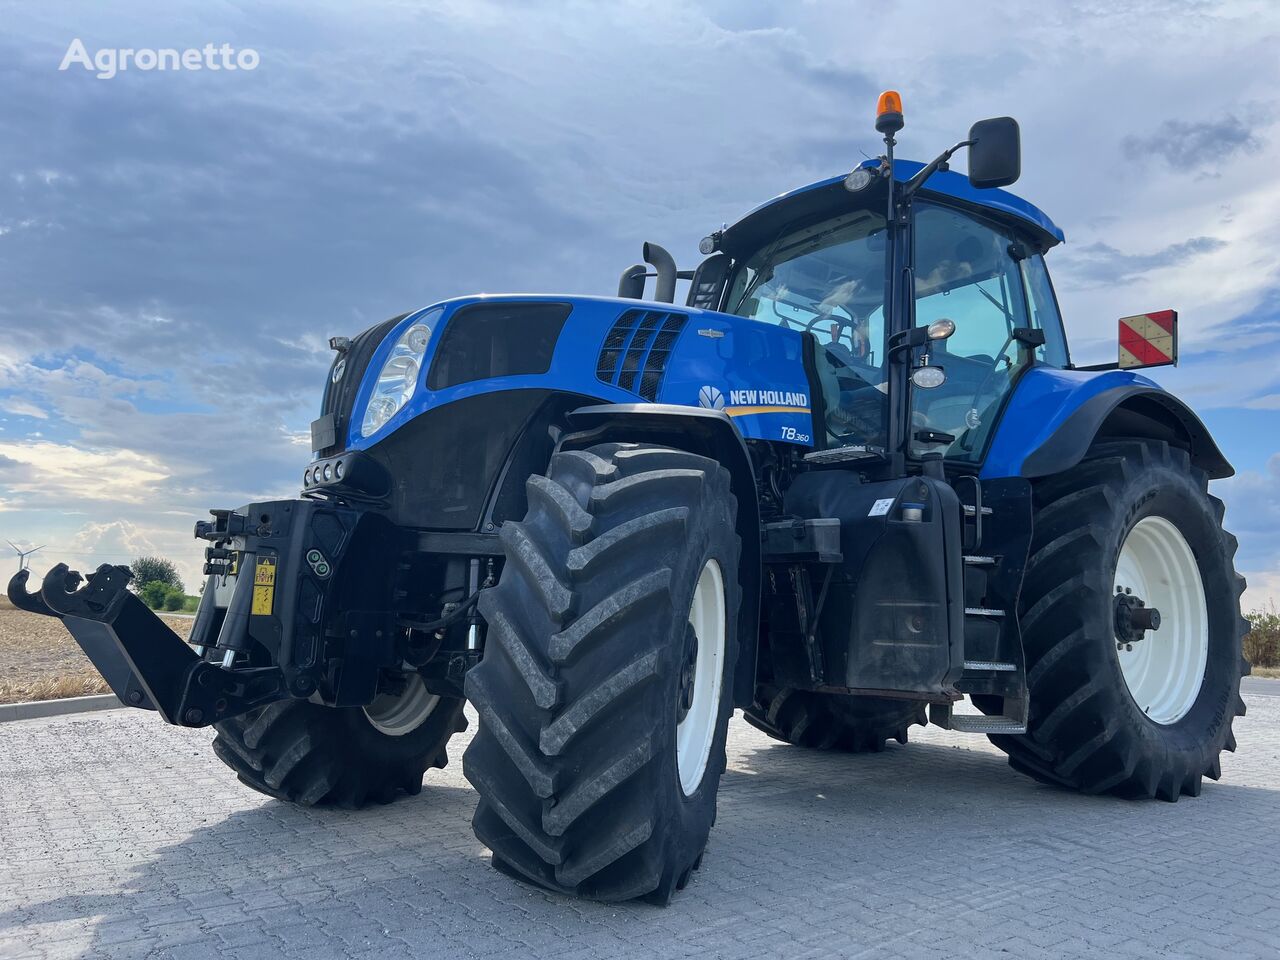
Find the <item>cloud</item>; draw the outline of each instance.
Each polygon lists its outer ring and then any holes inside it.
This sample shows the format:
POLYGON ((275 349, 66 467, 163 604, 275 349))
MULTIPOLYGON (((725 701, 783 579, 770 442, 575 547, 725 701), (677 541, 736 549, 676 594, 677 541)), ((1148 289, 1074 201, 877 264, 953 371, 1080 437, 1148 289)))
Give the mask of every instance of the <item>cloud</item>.
POLYGON ((1239 153, 1256 153, 1262 149, 1264 143, 1251 128, 1233 115, 1229 114, 1218 120, 1195 122, 1179 120, 1167 120, 1152 134, 1145 136, 1130 135, 1122 143, 1123 152, 1131 159, 1140 160, 1157 157, 1176 170, 1195 170, 1218 165, 1239 153))
POLYGON ((1280 451, 1268 458, 1262 470, 1244 470, 1231 478, 1215 482, 1214 492, 1223 499, 1227 507, 1224 525, 1240 539, 1240 548, 1236 557, 1237 569, 1245 573, 1256 572, 1272 575, 1280 574, 1280 541, 1275 534, 1280 528, 1280 451))
POLYGON ((0 401, 0 409, 17 416, 29 417, 43 420, 48 419, 49 413, 42 408, 28 401, 16 398, 8 398, 0 401))
POLYGON ((1079 285, 1099 286, 1131 283, 1151 272, 1184 265, 1198 256, 1219 251, 1227 246, 1226 242, 1213 237, 1201 236, 1174 243, 1152 253, 1140 254, 1124 253, 1107 243, 1096 242, 1080 248, 1068 250, 1059 258, 1066 261, 1067 269, 1072 280, 1079 285))
POLYGON ((97 451, 46 441, 0 441, 0 457, 18 465, 5 473, 16 473, 18 477, 6 476, 6 489, 17 506, 34 508, 96 502, 144 504, 153 494, 155 486, 169 476, 164 464, 125 448, 97 451))
POLYGON ((90 522, 80 527, 71 538, 66 551, 81 558, 86 569, 96 567, 95 558, 107 563, 125 564, 138 557, 156 555, 159 551, 155 543, 132 523, 124 519, 108 522, 90 522))

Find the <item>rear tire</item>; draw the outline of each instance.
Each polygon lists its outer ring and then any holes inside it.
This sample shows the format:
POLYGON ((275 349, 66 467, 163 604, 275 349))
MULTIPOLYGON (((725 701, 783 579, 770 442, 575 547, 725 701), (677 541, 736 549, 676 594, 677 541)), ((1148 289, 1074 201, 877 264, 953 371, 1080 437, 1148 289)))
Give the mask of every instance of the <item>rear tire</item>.
POLYGON ((777 740, 807 748, 855 753, 881 752, 890 740, 906 745, 910 726, 928 724, 924 704, 916 701, 894 699, 827 694, 763 685, 756 690, 757 704, 743 712, 748 723, 777 740))
MULTIPOLYGON (((215 755, 235 771, 241 782, 262 794, 303 806, 332 806, 351 809, 391 802, 402 794, 419 794, 427 767, 443 768, 447 763, 446 743, 454 733, 466 729, 462 699, 442 697, 428 704, 409 702, 410 711, 396 711, 389 697, 380 699, 379 711, 371 715, 363 707, 335 708, 300 700, 284 700, 216 724, 215 755)), ((415 697, 420 683, 414 674, 405 697, 415 697)))
POLYGON ((1220 778, 1220 751, 1236 749, 1231 722, 1246 711, 1239 693, 1240 677, 1250 671, 1242 655, 1242 639, 1249 627, 1238 611, 1244 581, 1233 568, 1236 539, 1222 529, 1223 504, 1208 494, 1206 474, 1192 467, 1187 453, 1161 442, 1138 440, 1097 443, 1086 460, 1065 473, 1036 482, 1034 489, 1034 536, 1019 605, 1030 691, 1029 731, 1025 736, 991 736, 1015 769, 1038 780, 1086 792, 1175 801, 1183 794, 1198 796, 1203 776, 1220 778), (1117 594, 1132 582, 1161 613, 1163 623, 1124 649, 1118 649, 1117 594))
POLYGON ((714 818, 718 783, 725 766, 725 741, 737 647, 739 541, 728 472, 713 460, 656 446, 611 444, 554 456, 547 477, 530 477, 528 515, 501 529, 507 560, 498 585, 483 592, 479 604, 489 629, 484 658, 466 677, 466 693, 480 715, 479 729, 464 757, 464 772, 480 796, 472 827, 500 870, 553 891, 581 897, 615 902, 640 897, 665 904, 699 864, 714 818))

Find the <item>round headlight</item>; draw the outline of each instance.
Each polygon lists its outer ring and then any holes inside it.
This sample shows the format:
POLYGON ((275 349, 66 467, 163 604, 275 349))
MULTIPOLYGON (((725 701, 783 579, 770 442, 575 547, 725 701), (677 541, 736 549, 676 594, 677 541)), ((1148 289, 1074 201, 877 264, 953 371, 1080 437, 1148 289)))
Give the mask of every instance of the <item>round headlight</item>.
POLYGON ((332 469, 330 464, 325 464, 323 468, 323 477, 324 481, 329 482, 332 478, 332 469))
POLYGON ((340 381, 345 371, 346 360, 345 356, 338 359, 333 368, 331 375, 331 382, 335 384, 340 381))
POLYGON ((310 486, 313 482, 313 477, 312 472, 309 468, 304 471, 304 486, 310 486))
POLYGON ((334 475, 335 479, 340 480, 342 479, 344 473, 343 462, 338 460, 334 467, 334 475))
POLYGON ((873 182, 876 177, 876 171, 872 169, 860 167, 855 169, 845 178, 844 185, 845 189, 850 192, 857 192, 863 190, 873 182))
POLYGON ((415 324, 405 333, 404 340, 409 349, 419 356, 424 353, 431 334, 430 328, 422 324, 415 324))
POLYGON ((924 389, 931 389, 941 386, 946 380, 946 375, 943 368, 934 366, 922 366, 913 370, 911 374, 911 381, 916 387, 924 389))
MULTIPOLYGON (((416 391, 422 364, 431 335, 431 327, 426 323, 418 321, 405 330, 396 340, 384 360, 373 387, 373 392, 366 407, 361 430, 362 436, 367 437, 379 430, 406 404, 416 391)), ((422 320, 438 317, 443 313, 443 308, 436 308, 423 316, 422 320)))
POLYGON ((370 403, 367 409, 362 428, 363 435, 368 436, 379 429, 393 416, 397 409, 396 403, 388 397, 375 397, 370 403))

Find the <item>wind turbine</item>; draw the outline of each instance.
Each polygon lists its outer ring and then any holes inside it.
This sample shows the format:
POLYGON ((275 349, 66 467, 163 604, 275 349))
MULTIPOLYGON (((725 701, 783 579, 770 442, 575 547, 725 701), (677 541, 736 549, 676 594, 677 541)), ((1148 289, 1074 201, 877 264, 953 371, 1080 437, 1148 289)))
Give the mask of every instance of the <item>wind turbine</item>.
POLYGON ((44 544, 24 551, 10 540, 5 540, 15 551, 18 555, 19 561, 19 572, 27 568, 28 564, 27 558, 31 555, 43 548, 44 544))

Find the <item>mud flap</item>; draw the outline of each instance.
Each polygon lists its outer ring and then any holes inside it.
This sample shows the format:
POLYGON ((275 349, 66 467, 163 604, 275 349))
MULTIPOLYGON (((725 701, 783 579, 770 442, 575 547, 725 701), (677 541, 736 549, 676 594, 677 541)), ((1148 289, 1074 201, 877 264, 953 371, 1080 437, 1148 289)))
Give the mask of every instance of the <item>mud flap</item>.
POLYGON ((8 594, 15 607, 60 618, 118 697, 127 705, 157 710, 168 723, 194 727, 205 726, 286 696, 282 674, 277 667, 226 670, 201 658, 137 597, 125 589, 131 575, 126 567, 103 565, 81 585, 81 576, 60 563, 47 574, 37 595, 26 590, 29 571, 22 570, 9 581, 8 594))

